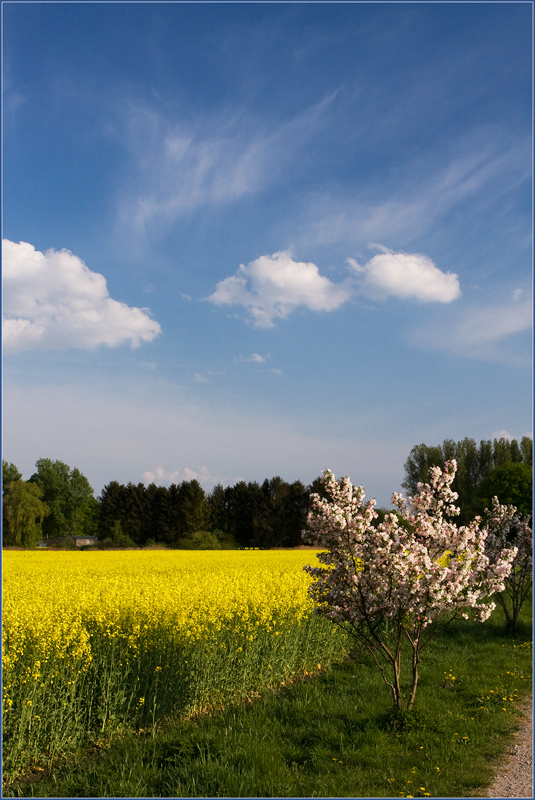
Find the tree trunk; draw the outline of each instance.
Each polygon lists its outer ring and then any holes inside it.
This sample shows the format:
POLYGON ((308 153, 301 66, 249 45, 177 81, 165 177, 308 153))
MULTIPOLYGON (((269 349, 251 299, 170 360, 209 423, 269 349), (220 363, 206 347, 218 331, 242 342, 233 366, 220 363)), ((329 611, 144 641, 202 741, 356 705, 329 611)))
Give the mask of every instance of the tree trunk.
POLYGON ((413 650, 412 673, 412 683, 410 696, 407 708, 408 711, 410 711, 413 705, 415 698, 416 692, 419 676, 418 672, 419 656, 419 652, 418 641, 415 643, 413 643, 413 650))

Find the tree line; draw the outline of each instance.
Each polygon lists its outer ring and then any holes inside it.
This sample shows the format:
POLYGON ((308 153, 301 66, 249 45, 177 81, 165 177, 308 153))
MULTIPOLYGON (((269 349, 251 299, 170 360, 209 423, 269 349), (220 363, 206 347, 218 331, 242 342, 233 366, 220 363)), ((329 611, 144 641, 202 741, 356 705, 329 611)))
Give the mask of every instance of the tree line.
MULTIPOLYGON (((97 499, 88 480, 78 469, 50 459, 38 459, 35 472, 26 482, 14 464, 2 461, 2 499, 3 545, 34 547, 39 541, 59 537, 72 542, 72 537, 96 537, 99 547, 142 547, 160 543, 169 547, 187 549, 212 549, 294 547, 302 543, 301 532, 305 527, 312 493, 323 493, 320 477, 307 486, 299 481, 290 483, 277 476, 260 483, 240 481, 233 486, 216 485, 208 494, 196 479, 166 487, 113 481, 107 484, 97 499)), ((460 524, 465 524, 491 506, 493 496, 497 496, 502 504, 514 504, 523 515, 532 515, 532 439, 524 436, 520 442, 503 438, 476 443, 474 439, 446 440, 439 446, 416 445, 405 462, 405 479, 402 485, 409 495, 417 494, 419 482, 427 482, 429 466, 443 466, 448 459, 456 458, 458 467, 453 489, 459 493, 460 524)), ((380 509, 379 521, 387 510, 380 509)))
POLYGON ((160 542, 172 547, 187 548, 278 547, 292 547, 300 544, 300 536, 306 520, 310 490, 299 481, 290 484, 277 476, 262 483, 241 481, 234 485, 225 488, 219 483, 208 495, 196 479, 165 487, 130 483, 125 486, 113 481, 105 487, 99 500, 99 535, 113 540, 125 535, 137 546, 160 542))

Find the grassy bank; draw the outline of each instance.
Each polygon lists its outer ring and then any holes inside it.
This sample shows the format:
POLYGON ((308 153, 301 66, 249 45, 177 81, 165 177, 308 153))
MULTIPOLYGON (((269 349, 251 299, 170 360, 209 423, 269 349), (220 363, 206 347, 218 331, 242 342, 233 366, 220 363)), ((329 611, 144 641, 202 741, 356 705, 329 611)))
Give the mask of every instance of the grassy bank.
POLYGON ((389 720, 390 695, 371 659, 363 652, 343 664, 222 712, 160 727, 142 735, 127 735, 119 741, 96 740, 91 752, 80 752, 62 764, 59 759, 5 785, 4 796, 87 797, 424 797, 481 796, 481 788, 491 783, 493 767, 519 723, 518 705, 532 690, 531 607, 524 607, 519 630, 513 635, 504 632, 502 614, 498 610, 486 624, 461 623, 444 632, 424 653, 416 705, 421 718, 405 728, 394 727, 389 720))

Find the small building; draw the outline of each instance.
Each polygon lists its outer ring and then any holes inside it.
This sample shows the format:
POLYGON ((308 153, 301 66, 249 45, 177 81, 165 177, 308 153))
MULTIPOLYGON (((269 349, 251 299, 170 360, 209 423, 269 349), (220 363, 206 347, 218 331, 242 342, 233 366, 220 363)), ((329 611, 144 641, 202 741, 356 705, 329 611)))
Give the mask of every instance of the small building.
POLYGON ((78 548, 94 545, 97 541, 96 537, 68 536, 62 536, 45 539, 37 543, 37 548, 44 549, 58 547, 72 547, 73 543, 75 548, 78 548))

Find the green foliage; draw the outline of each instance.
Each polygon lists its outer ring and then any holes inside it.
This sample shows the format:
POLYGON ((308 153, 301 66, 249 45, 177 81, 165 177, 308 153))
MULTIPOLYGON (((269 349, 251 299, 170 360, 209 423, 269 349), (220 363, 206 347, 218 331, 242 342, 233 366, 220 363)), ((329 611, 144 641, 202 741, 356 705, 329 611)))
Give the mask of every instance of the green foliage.
MULTIPOLYGON (((429 467, 438 466, 443 469, 446 461, 453 458, 457 461, 458 469, 452 488, 459 495, 457 503, 461 509, 461 513, 457 519, 460 524, 466 524, 485 509, 485 505, 481 498, 487 493, 484 482, 494 471, 511 464, 532 467, 533 440, 524 436, 520 442, 503 438, 491 440, 482 440, 478 447, 474 439, 466 438, 461 441, 446 440, 439 446, 416 445, 412 450, 405 464, 405 479, 402 485, 409 495, 416 495, 418 482, 426 482, 429 467)), ((529 502, 530 510, 532 503, 531 487, 522 497, 523 502, 529 502)), ((486 506, 490 506, 489 498, 486 506)))
POLYGON ((105 550, 114 548, 116 545, 111 537, 105 537, 98 540, 97 545, 96 545, 98 549, 105 550))
POLYGON ((220 549, 225 550, 233 550, 238 548, 237 544, 233 536, 229 533, 227 533, 218 529, 214 529, 212 532, 213 536, 215 536, 219 544, 220 549))
POLYGON ((43 493, 38 485, 20 480, 12 480, 7 484, 3 499, 3 513, 5 524, 3 534, 3 544, 25 547, 34 547, 42 536, 42 523, 49 511, 48 506, 42 500, 43 493))
POLYGON ((477 499, 473 506, 473 510, 478 514, 483 514, 484 510, 491 507, 493 497, 496 496, 502 505, 514 505, 523 516, 532 516, 533 511, 532 504, 533 471, 532 466, 524 463, 509 462, 491 471, 487 477, 480 482, 477 499))
POLYGON ((240 481, 232 487, 226 487, 225 496, 228 524, 228 528, 231 532, 240 546, 250 546, 251 542, 254 520, 261 502, 261 491, 259 483, 240 481))
POLYGON ((126 487, 114 481, 105 486, 100 497, 97 530, 101 539, 111 536, 111 529, 116 520, 120 521, 124 532, 139 546, 144 546, 150 540, 164 543, 172 547, 182 547, 184 538, 191 544, 191 534, 200 531, 219 531, 215 535, 223 549, 233 549, 237 547, 293 547, 301 543, 301 532, 305 525, 308 508, 309 489, 297 480, 291 484, 278 477, 263 481, 262 486, 255 482, 240 481, 235 485, 224 488, 219 483, 208 496, 197 480, 187 481, 167 487, 129 483, 126 487))
POLYGON ((301 543, 300 531, 305 527, 308 507, 308 493, 302 483, 297 481, 290 485, 280 477, 276 476, 270 480, 266 479, 262 485, 258 494, 257 509, 252 521, 253 536, 250 545, 268 548, 277 546, 282 547, 292 547, 301 543))
POLYGON ((214 533, 207 531, 195 531, 179 539, 179 548, 191 550, 218 550, 222 549, 219 541, 217 537, 214 533))
POLYGON ((49 513, 43 524, 43 533, 50 538, 69 535, 73 536, 90 535, 87 529, 94 509, 93 499, 93 490, 85 476, 76 468, 71 470, 69 466, 62 462, 49 459, 39 459, 36 463, 37 470, 29 480, 38 485, 42 491, 44 500, 49 508, 49 513))
POLYGON ((114 547, 125 548, 129 548, 137 546, 135 543, 130 537, 123 533, 122 527, 120 521, 115 521, 114 525, 112 526, 111 535, 110 537, 114 547))
POLYGON ((3 496, 9 483, 22 480, 22 475, 14 464, 6 461, 2 459, 2 490, 3 496))
POLYGON ((174 484, 167 488, 151 484, 147 487, 140 483, 136 485, 129 483, 126 487, 115 481, 105 486, 101 494, 98 524, 98 531, 101 538, 110 537, 114 522, 120 521, 123 532, 138 546, 145 546, 150 539, 154 542, 163 542, 171 546, 179 546, 180 539, 197 531, 209 529, 211 512, 205 493, 198 481, 194 480, 178 485, 174 484))
POLYGON ((188 482, 183 482, 181 486, 181 502, 182 530, 186 535, 205 530, 209 526, 210 520, 210 509, 207 503, 205 493, 198 481, 194 479, 188 482))
POLYGON ((207 500, 210 510, 210 516, 214 530, 218 530, 225 534, 230 533, 229 517, 227 503, 227 491, 221 484, 217 484, 213 489, 207 500))
POLYGON ((394 707, 385 714, 385 721, 386 725, 392 727, 395 731, 414 732, 436 729, 433 718, 427 711, 417 708, 411 708, 410 710, 394 707))
POLYGON ((79 511, 79 518, 81 535, 98 538, 98 523, 100 510, 98 501, 95 497, 91 496, 88 500, 87 504, 79 511))

